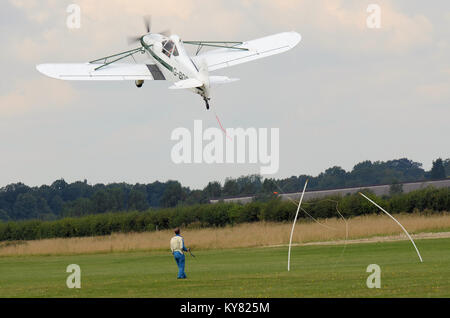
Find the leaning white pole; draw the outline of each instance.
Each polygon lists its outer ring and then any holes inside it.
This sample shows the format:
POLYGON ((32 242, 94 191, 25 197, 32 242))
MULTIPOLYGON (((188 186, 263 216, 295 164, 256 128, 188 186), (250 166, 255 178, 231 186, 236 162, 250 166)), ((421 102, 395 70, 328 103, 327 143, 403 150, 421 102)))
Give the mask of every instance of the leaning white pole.
POLYGON ((385 213, 392 219, 401 227, 412 243, 416 251, 421 262, 423 262, 422 258, 418 249, 415 244, 415 243, 412 238, 404 227, 390 214, 380 206, 372 200, 362 193, 358 193, 365 198, 370 202, 380 209, 385 213))
POLYGON ((288 271, 290 271, 290 262, 291 248, 293 236, 295 225, 297 221, 298 216, 302 202, 306 189, 307 185, 309 180, 307 180, 305 184, 298 207, 295 218, 292 228, 290 236, 289 248, 288 253, 288 271))

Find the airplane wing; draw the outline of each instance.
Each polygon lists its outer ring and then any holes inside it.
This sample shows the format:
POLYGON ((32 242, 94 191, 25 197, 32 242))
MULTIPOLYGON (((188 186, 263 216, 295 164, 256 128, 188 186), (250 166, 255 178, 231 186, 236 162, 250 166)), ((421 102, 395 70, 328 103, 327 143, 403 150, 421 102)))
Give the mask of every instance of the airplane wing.
POLYGON ((156 65, 146 64, 121 64, 117 63, 111 64, 107 67, 96 70, 95 69, 99 67, 99 64, 86 63, 84 64, 41 64, 36 67, 38 71, 49 77, 64 80, 80 81, 95 80, 103 81, 124 80, 165 80, 164 76, 156 65))
POLYGON ((233 46, 233 48, 222 48, 209 51, 191 58, 199 65, 203 60, 208 66, 208 71, 213 71, 263 58, 273 55, 285 52, 295 47, 301 40, 301 35, 295 32, 287 32, 265 37, 258 39, 249 41, 233 46))

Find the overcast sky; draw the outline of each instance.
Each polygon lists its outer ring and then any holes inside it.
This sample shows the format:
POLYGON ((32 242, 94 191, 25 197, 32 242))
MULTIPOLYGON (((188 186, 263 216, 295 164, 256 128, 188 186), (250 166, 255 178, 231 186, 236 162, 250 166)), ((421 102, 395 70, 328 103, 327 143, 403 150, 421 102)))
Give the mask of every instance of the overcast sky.
POLYGON ((168 0, 162 1, 140 0, 68 0, 5 0, 0 3, 1 49, 0 124, 0 187, 17 181, 31 185, 48 184, 61 177, 70 182, 87 179, 89 183, 107 183, 114 182, 145 183, 175 179, 190 187, 201 188, 211 181, 259 172, 260 165, 193 165, 174 165, 170 156, 174 142, 170 140, 172 131, 179 126, 193 130, 194 119, 202 119, 205 127, 217 127, 214 111, 207 112, 200 97, 189 92, 168 90, 168 82, 146 82, 141 90, 131 82, 65 82, 47 78, 36 71, 35 64, 44 63, 82 62, 134 48, 126 43, 126 36, 144 34, 142 15, 152 14, 154 31, 170 29, 184 40, 226 40, 243 41, 294 29, 302 35, 302 41, 293 51, 214 73, 242 79, 241 81, 214 89, 212 105, 225 127, 280 128, 280 170, 274 177, 281 178, 304 174, 315 175, 336 164, 349 171, 358 162, 396 159, 406 157, 424 164, 424 168, 429 169, 434 158, 450 158, 450 2, 446 0, 429 2, 420 0, 386 1, 318 0, 168 0), (71 30, 66 27, 67 8, 72 2, 81 6, 81 29, 71 30), (370 29, 366 27, 367 7, 372 2, 381 6, 381 29, 370 29))

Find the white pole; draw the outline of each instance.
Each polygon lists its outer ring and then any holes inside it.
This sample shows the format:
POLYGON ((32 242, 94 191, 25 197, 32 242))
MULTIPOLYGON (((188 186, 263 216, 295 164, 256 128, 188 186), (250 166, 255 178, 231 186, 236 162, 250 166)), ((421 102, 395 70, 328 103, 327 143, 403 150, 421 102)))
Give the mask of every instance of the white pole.
POLYGON ((396 222, 403 230, 410 240, 415 248, 421 262, 423 262, 422 258, 418 249, 415 244, 415 243, 412 238, 403 226, 390 214, 380 206, 372 200, 360 192, 359 194, 365 198, 373 204, 380 209, 396 222))
POLYGON ((288 271, 290 271, 290 262, 291 248, 293 236, 295 226, 298 216, 302 202, 306 189, 307 185, 309 180, 307 180, 305 184, 298 207, 295 218, 292 228, 290 236, 290 240, 288 254, 288 271))

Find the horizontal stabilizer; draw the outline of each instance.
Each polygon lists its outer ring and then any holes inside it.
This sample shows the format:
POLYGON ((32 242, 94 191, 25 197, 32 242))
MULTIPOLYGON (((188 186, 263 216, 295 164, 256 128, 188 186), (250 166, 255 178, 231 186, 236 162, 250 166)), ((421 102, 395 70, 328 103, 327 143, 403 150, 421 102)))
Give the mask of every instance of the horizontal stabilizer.
POLYGON ((176 82, 173 86, 169 87, 171 89, 186 89, 199 87, 203 86, 203 83, 200 81, 196 79, 190 78, 192 79, 181 80, 183 81, 176 82))
POLYGON ((212 86, 216 85, 232 83, 240 80, 236 78, 231 78, 224 76, 210 76, 210 85, 212 86))

